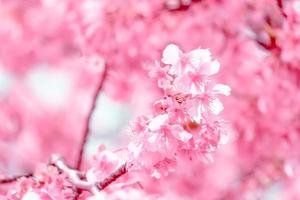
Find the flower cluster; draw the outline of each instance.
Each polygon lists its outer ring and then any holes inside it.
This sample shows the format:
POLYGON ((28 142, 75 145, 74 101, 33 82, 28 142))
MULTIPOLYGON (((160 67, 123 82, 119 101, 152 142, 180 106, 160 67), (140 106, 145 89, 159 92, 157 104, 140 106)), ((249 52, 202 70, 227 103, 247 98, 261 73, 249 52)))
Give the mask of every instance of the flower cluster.
POLYGON ((230 89, 227 85, 217 84, 209 78, 219 71, 220 63, 212 58, 209 50, 199 48, 188 53, 183 53, 178 46, 171 44, 166 47, 163 53, 162 64, 158 64, 155 68, 150 71, 150 75, 157 79, 159 87, 163 90, 164 95, 163 99, 156 101, 153 106, 153 116, 148 117, 144 116, 139 118, 133 123, 132 128, 134 135, 134 139, 129 145, 129 149, 132 153, 133 161, 136 167, 147 168, 151 171, 153 176, 158 178, 176 169, 176 163, 182 159, 193 160, 196 158, 202 158, 211 159, 211 155, 226 136, 223 132, 223 128, 224 122, 216 117, 222 110, 223 106, 218 97, 220 95, 230 95, 230 89))
POLYGON ((10 200, 17 200, 19 199, 24 200, 49 200, 58 199, 69 200, 74 199, 76 193, 76 189, 67 179, 65 174, 61 174, 56 167, 52 166, 45 166, 43 165, 36 171, 33 178, 21 178, 18 182, 15 190, 11 190, 8 194, 6 198, 10 200))

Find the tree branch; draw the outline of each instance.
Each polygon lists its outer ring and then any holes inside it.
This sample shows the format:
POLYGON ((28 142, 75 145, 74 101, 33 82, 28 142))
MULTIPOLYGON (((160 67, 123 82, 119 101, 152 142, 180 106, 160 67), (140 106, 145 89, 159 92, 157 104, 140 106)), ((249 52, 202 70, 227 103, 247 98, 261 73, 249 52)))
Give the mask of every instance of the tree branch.
POLYGON ((119 178, 128 172, 127 166, 126 163, 124 164, 120 167, 113 173, 107 178, 102 181, 98 183, 97 182, 97 187, 99 190, 103 190, 104 189, 109 185, 114 182, 119 178))
POLYGON ((27 173, 25 174, 17 175, 13 176, 5 177, 1 179, 0 180, 0 184, 6 184, 14 182, 18 180, 19 178, 24 177, 29 178, 27 177, 32 177, 33 175, 33 173, 27 173))
POLYGON ((283 15, 286 19, 287 15, 284 11, 283 6, 283 0, 277 0, 277 4, 279 8, 282 15, 283 15))
POLYGON ((80 170, 82 164, 83 156, 85 148, 88 138, 90 132, 90 128, 89 128, 92 115, 94 110, 95 110, 97 98, 103 87, 105 80, 107 76, 107 70, 108 70, 106 65, 104 65, 103 74, 102 72, 102 77, 99 82, 95 91, 92 97, 92 102, 89 110, 87 116, 85 123, 82 140, 80 144, 78 156, 75 167, 78 170, 80 170))
MULTIPOLYGON (((61 157, 56 155, 52 155, 50 163, 57 167, 60 171, 66 175, 71 183, 76 187, 76 189, 89 191, 90 192, 95 195, 98 195, 100 191, 105 189, 107 187, 112 183, 116 181, 122 176, 128 172, 128 169, 126 164, 124 164, 120 167, 107 178, 102 181, 95 183, 91 183, 86 180, 83 178, 81 178, 81 174, 80 171, 69 168, 61 157)), ((75 197, 78 198, 78 195, 75 197)))

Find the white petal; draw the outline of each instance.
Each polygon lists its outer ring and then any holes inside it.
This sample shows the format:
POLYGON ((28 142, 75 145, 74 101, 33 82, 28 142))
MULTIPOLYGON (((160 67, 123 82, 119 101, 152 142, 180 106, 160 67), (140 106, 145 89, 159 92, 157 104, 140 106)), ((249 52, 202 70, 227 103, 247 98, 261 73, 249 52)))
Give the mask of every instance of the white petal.
POLYGON ((285 172, 287 176, 292 177, 294 175, 294 171, 295 171, 291 163, 289 162, 288 162, 284 164, 284 172, 285 172))
POLYGON ((211 62, 207 67, 207 69, 205 69, 205 74, 209 76, 218 73, 218 72, 220 68, 220 63, 217 61, 215 60, 211 62))
POLYGON ((157 179, 161 178, 161 173, 159 173, 156 169, 152 172, 151 176, 157 179))
POLYGON ((143 146, 143 144, 141 144, 137 145, 132 142, 130 142, 128 146, 128 150, 133 153, 134 158, 137 158, 139 155, 143 146))
POLYGON ((92 183, 96 183, 97 181, 97 177, 95 175, 95 170, 96 170, 94 167, 92 168, 87 171, 85 176, 86 176, 87 181, 91 182, 92 183))
POLYGON ((193 120, 194 118, 195 122, 200 123, 202 119, 202 106, 204 105, 199 105, 197 109, 197 112, 196 113, 198 114, 194 115, 193 120))
POLYGON ((209 109, 213 114, 218 115, 224 108, 222 102, 217 98, 213 99, 209 104, 209 109))
POLYGON ((296 12, 297 13, 299 14, 300 12, 300 2, 298 1, 294 1, 292 7, 293 5, 293 8, 296 12))
POLYGON ((164 49, 163 54, 162 62, 165 64, 169 64, 174 65, 180 60, 180 56, 182 53, 178 46, 174 45, 175 44, 171 44, 169 45, 164 49))
POLYGON ((189 92, 192 94, 195 94, 196 95, 200 93, 200 92, 196 87, 194 83, 193 85, 192 83, 191 88, 189 92))
POLYGON ((227 144, 229 140, 229 135, 227 134, 221 134, 221 135, 219 143, 222 144, 227 144))
POLYGON ((185 131, 181 131, 183 132, 180 132, 179 136, 180 136, 181 141, 186 142, 192 138, 192 134, 189 133, 185 131))
POLYGON ((158 130, 164 123, 165 125, 165 123, 168 118, 168 114, 162 114, 164 115, 159 115, 153 118, 150 123, 149 122, 148 128, 152 131, 158 130))
POLYGON ((231 88, 229 86, 222 84, 216 84, 213 88, 213 90, 215 93, 222 94, 226 96, 229 96, 231 92, 231 88))
POLYGON ((22 200, 41 200, 40 195, 36 194, 38 193, 32 192, 28 192, 23 196, 22 200))
POLYGON ((194 50, 188 53, 188 55, 190 63, 192 63, 195 67, 199 67, 200 64, 210 62, 211 60, 211 54, 209 50, 207 49, 198 49, 194 50))
POLYGON ((158 135, 157 134, 153 134, 148 138, 148 142, 153 143, 155 143, 158 137, 158 135))

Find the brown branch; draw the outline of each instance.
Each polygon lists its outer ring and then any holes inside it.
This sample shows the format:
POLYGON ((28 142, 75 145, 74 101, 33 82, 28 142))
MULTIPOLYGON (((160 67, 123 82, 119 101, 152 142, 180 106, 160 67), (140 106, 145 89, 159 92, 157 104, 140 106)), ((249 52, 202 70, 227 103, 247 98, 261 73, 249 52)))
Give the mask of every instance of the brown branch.
POLYGON ((97 184, 98 189, 101 190, 105 189, 108 186, 112 183, 114 182, 129 171, 128 170, 126 163, 125 163, 107 178, 102 181, 98 183, 97 184))
POLYGON ((85 123, 82 140, 80 144, 78 156, 75 167, 78 170, 80 170, 82 164, 83 156, 85 148, 90 131, 90 127, 89 127, 92 115, 94 110, 95 110, 97 98, 103 87, 105 80, 107 76, 107 70, 108 70, 106 65, 104 65, 102 76, 92 97, 92 102, 89 110, 87 116, 85 123))
POLYGON ((5 177, 1 179, 0 180, 0 184, 6 184, 14 182, 18 180, 19 178, 24 177, 29 178, 27 177, 32 177, 33 175, 33 173, 28 173, 26 174, 19 175, 13 176, 5 177))
POLYGON ((283 6, 283 0, 277 0, 277 4, 282 15, 283 15, 286 19, 287 15, 284 11, 283 6))

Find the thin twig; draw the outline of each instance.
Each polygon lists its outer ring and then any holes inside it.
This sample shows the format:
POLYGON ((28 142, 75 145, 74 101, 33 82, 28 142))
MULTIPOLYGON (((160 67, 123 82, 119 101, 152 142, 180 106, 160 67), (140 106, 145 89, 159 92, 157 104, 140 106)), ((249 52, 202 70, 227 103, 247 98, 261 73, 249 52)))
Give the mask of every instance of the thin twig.
POLYGON ((14 182, 18 180, 19 178, 26 177, 26 178, 34 176, 33 175, 33 173, 25 173, 27 174, 23 174, 14 176, 6 177, 2 179, 0 179, 0 184, 6 184, 14 182))
POLYGON ((107 178, 97 184, 97 186, 100 191, 104 189, 112 183, 114 182, 122 176, 128 172, 127 166, 128 165, 124 164, 120 167, 113 173, 107 178))
POLYGON ((287 15, 284 11, 283 6, 283 0, 277 0, 277 4, 279 8, 282 15, 283 15, 286 19, 287 15))
POLYGON ((92 115, 95 109, 96 105, 97 98, 103 87, 105 80, 107 76, 107 70, 108 70, 106 65, 104 65, 104 70, 103 68, 102 76, 92 97, 92 102, 86 118, 85 125, 83 133, 82 140, 80 144, 78 156, 75 167, 78 170, 80 170, 82 164, 83 156, 85 148, 90 131, 90 127, 89 127, 92 115))

